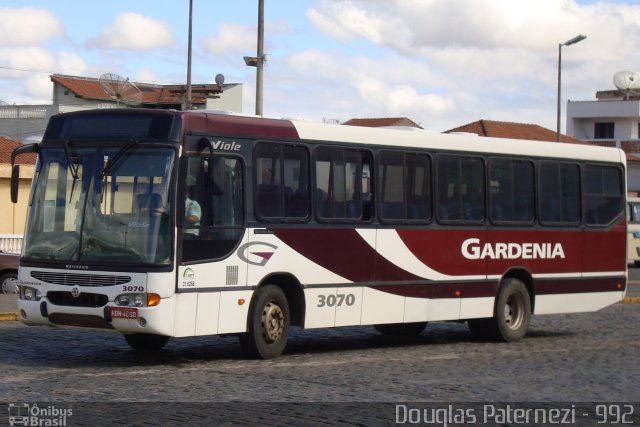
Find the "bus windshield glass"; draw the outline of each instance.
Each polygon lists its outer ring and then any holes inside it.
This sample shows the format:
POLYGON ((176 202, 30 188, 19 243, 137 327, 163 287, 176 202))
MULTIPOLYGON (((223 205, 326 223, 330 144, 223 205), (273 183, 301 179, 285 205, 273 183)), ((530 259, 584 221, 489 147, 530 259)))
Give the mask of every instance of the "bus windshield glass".
POLYGON ((30 203, 23 256, 27 259, 69 262, 157 264, 168 264, 171 260, 170 184, 175 161, 175 149, 132 142, 117 145, 79 146, 67 142, 59 146, 41 147, 30 203))

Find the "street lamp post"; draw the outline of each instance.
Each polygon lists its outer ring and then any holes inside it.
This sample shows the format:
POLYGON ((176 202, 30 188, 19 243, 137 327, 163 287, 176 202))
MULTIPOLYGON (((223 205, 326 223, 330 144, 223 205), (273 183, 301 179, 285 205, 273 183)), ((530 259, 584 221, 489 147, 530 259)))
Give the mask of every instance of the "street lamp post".
POLYGON ((579 35, 563 43, 559 43, 558 64, 558 72, 557 95, 557 142, 560 142, 560 138, 561 134, 560 130, 561 110, 561 57, 562 47, 571 45, 579 42, 585 39, 587 35, 579 35))

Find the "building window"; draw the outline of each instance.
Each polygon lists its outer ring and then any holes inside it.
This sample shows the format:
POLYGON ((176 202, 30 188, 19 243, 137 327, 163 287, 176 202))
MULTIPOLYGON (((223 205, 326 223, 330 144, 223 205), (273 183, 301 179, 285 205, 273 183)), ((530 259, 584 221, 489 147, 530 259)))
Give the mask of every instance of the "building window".
POLYGON ((594 128, 594 139, 614 139, 615 122, 596 122, 594 128))

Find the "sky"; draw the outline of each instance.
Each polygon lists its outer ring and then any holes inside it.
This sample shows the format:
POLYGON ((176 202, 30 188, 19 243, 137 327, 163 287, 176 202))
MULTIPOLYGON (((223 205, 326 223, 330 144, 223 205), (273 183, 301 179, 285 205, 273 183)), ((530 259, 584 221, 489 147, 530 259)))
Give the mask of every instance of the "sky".
MULTIPOLYGON (((554 130, 556 125, 558 45, 580 34, 588 36, 583 42, 562 48, 562 130, 567 100, 593 100, 597 90, 614 90, 613 75, 619 71, 640 71, 640 0, 265 0, 265 30, 264 117, 343 122, 351 118, 408 117, 427 129, 442 132, 481 119, 537 124, 554 130)), ((186 83, 189 0, 111 0, 107 2, 36 0, 0 0, 0 101, 9 104, 51 104, 52 92, 51 73, 96 77, 112 72, 137 82, 162 83, 186 83)), ((244 65, 243 56, 256 56, 258 0, 193 0, 192 83, 213 83, 216 74, 224 74, 226 83, 243 83, 243 112, 255 113, 255 68, 244 65)))

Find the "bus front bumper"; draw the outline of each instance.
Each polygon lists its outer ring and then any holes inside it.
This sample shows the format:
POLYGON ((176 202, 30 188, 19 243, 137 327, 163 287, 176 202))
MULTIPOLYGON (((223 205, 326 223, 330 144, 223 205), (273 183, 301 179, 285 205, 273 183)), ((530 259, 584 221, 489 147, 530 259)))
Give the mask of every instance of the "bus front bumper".
POLYGON ((27 325, 67 326, 100 329, 109 329, 127 334, 136 333, 155 334, 172 336, 174 332, 173 328, 175 311, 175 297, 160 299, 159 305, 152 307, 120 307, 111 302, 101 307, 85 307, 63 306, 53 304, 45 298, 38 301, 18 299, 18 315, 21 322, 27 325))

